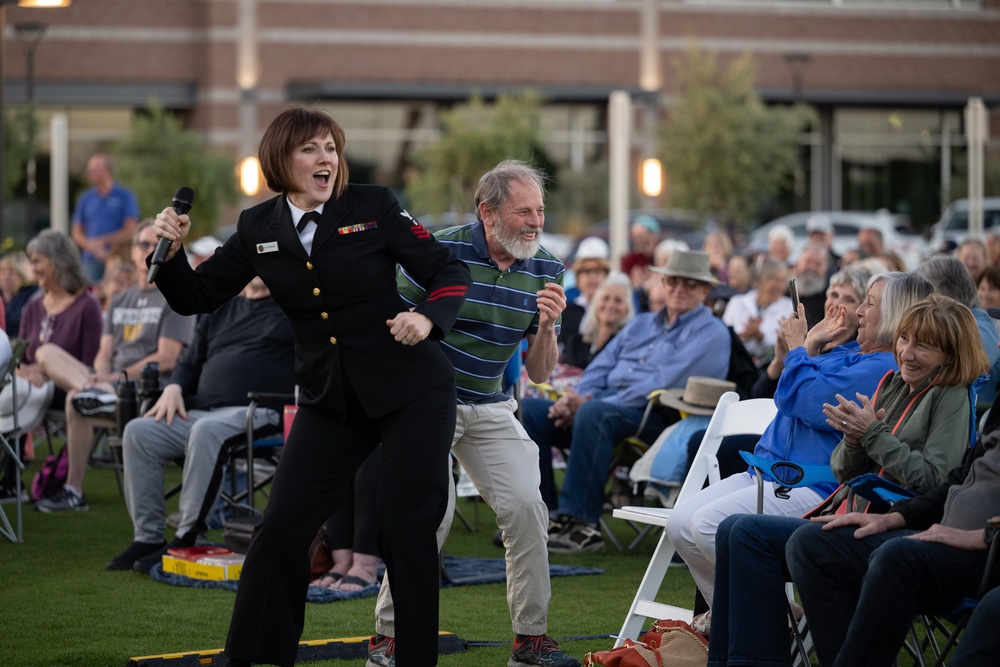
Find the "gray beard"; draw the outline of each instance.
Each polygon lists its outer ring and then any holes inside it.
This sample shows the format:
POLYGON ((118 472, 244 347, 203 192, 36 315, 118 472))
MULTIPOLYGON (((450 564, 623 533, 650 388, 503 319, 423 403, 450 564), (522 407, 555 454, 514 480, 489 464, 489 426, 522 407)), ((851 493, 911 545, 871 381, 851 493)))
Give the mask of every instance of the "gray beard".
POLYGON ((796 276, 797 287, 800 296, 812 296, 825 290, 826 286, 825 278, 813 272, 809 271, 796 276))
POLYGON ((512 256, 519 260, 524 260, 533 257, 537 252, 540 246, 540 230, 537 238, 532 241, 525 241, 520 238, 520 230, 515 230, 504 223, 497 225, 496 236, 497 240, 503 249, 512 256))

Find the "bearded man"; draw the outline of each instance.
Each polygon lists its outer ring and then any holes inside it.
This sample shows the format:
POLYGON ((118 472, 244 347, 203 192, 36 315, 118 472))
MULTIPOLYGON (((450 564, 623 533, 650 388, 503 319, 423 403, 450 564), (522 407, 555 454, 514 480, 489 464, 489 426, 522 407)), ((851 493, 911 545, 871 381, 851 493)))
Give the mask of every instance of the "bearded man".
POLYGON ((825 316, 826 291, 828 284, 829 253, 824 245, 809 242, 801 251, 794 268, 794 274, 800 299, 805 309, 807 323, 810 328, 820 322, 825 316))
MULTIPOLYGON (((474 279, 456 323, 439 345, 455 367, 458 392, 457 421, 452 451, 495 514, 505 543, 507 566, 507 595, 514 636, 510 666, 578 667, 581 662, 557 649, 556 642, 546 635, 547 613, 550 596, 546 508, 539 489, 538 448, 515 417, 516 401, 501 392, 504 370, 526 337, 528 345, 524 362, 529 378, 536 382, 546 382, 558 358, 557 334, 566 301, 562 285, 565 268, 561 261, 539 245, 544 223, 544 177, 537 169, 510 159, 501 163, 481 177, 474 199, 478 222, 436 233, 437 238, 468 265, 474 279)), ((376 635, 370 640, 367 667, 394 667, 394 613, 388 578, 383 581, 376 610, 376 635)), ((402 270, 396 284, 404 300, 412 306, 425 300, 424 289, 402 270)), ((454 515, 455 493, 451 486, 447 512, 438 533, 438 547, 443 546, 454 515)))

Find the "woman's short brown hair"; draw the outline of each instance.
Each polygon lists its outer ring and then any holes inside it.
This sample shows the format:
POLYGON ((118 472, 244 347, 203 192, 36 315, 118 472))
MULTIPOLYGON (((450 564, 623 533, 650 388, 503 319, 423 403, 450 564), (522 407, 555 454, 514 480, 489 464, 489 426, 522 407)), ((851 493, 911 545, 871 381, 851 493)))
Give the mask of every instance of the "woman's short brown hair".
MULTIPOLYGON (((952 357, 951 361, 945 365, 937 383, 943 385, 969 385, 982 374, 989 370, 989 364, 975 318, 968 307, 951 298, 935 293, 916 303, 903 314, 896 329, 894 345, 902 335, 908 335, 914 340, 936 346, 952 357)), ((894 351, 897 364, 901 364, 898 353, 894 351)))
POLYGON ((327 113, 297 105, 284 110, 269 125, 262 136, 258 151, 261 169, 270 190, 281 193, 294 192, 294 183, 290 170, 290 156, 295 149, 314 137, 328 132, 332 135, 338 155, 338 168, 334 184, 334 197, 339 197, 347 187, 349 171, 344 151, 346 136, 341 126, 327 113))

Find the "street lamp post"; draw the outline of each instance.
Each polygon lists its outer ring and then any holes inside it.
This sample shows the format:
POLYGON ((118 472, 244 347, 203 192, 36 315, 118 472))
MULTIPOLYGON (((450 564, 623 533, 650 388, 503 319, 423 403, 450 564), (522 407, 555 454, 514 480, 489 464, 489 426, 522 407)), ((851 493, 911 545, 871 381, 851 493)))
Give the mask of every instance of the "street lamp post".
POLYGON ((15 23, 15 29, 19 37, 27 42, 26 77, 26 104, 29 111, 27 134, 28 155, 27 168, 27 194, 26 213, 29 235, 33 235, 36 231, 35 226, 36 222, 35 207, 37 183, 36 174, 35 145, 34 73, 34 57, 35 51, 47 28, 47 24, 35 22, 15 23))
POLYGON ((68 7, 72 4, 72 0, 0 0, 0 244, 2 244, 3 238, 4 208, 5 200, 3 187, 5 175, 4 163, 6 154, 5 149, 5 129, 6 123, 4 97, 4 36, 6 25, 6 5, 17 3, 19 7, 42 8, 59 8, 68 7))
MULTIPOLYGON (((784 59, 792 75, 792 104, 799 105, 803 100, 803 74, 805 69, 811 62, 811 54, 800 52, 785 53, 784 59)), ((805 195, 805 177, 803 148, 797 141, 796 146, 796 162, 794 172, 794 188, 795 210, 806 210, 805 195)))

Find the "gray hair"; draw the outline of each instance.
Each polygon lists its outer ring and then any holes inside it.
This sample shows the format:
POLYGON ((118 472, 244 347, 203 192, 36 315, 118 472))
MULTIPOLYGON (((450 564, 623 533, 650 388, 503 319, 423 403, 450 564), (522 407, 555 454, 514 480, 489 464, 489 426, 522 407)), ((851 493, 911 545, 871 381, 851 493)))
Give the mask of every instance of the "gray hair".
POLYGON ((792 245, 794 241, 794 234, 790 227, 784 224, 777 224, 772 227, 767 234, 767 238, 769 242, 774 239, 778 238, 782 238, 790 245, 792 245))
POLYGON ((930 281, 934 285, 935 291, 951 298, 971 309, 981 307, 976 285, 968 270, 961 261, 953 257, 935 257, 921 265, 916 272, 930 281))
POLYGON ((764 259, 753 266, 753 282, 756 284, 764 280, 772 275, 781 271, 787 272, 788 268, 785 263, 772 259, 764 259))
POLYGON ((896 330, 903 315, 909 308, 934 292, 934 286, 931 281, 916 273, 890 272, 873 276, 869 281, 868 288, 880 280, 887 280, 880 307, 880 325, 876 335, 876 339, 880 345, 889 348, 893 346, 896 330))
POLYGON ((29 256, 35 254, 44 256, 54 265, 56 273, 56 279, 60 285, 67 293, 75 295, 89 287, 90 282, 84 271, 79 251, 76 245, 68 235, 53 229, 45 229, 27 243, 26 251, 29 256))
POLYGON ((587 343, 594 343, 597 339, 599 324, 593 311, 593 307, 608 288, 618 286, 625 290, 626 315, 615 325, 614 335, 618 333, 626 324, 632 320, 635 314, 634 300, 632 294, 631 281, 627 275, 618 271, 609 274, 598 286, 588 306, 589 312, 581 336, 583 341, 587 343))
POLYGON ((866 294, 866 288, 872 275, 871 271, 866 267, 853 264, 834 273, 829 280, 829 286, 840 285, 848 285, 858 296, 860 301, 864 301, 866 294))
POLYGON ((482 176, 479 181, 474 197, 474 205, 477 217, 481 223, 482 218, 479 208, 480 203, 486 203, 491 210, 499 211, 507 201, 509 194, 509 186, 511 182, 527 182, 534 183, 544 195, 546 177, 542 171, 519 160, 504 160, 482 176))

